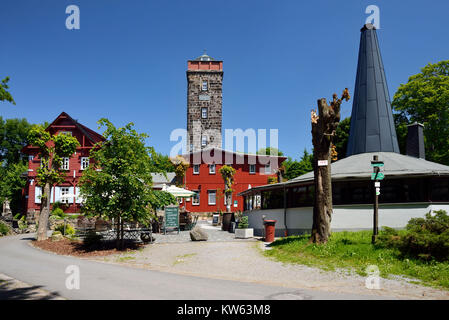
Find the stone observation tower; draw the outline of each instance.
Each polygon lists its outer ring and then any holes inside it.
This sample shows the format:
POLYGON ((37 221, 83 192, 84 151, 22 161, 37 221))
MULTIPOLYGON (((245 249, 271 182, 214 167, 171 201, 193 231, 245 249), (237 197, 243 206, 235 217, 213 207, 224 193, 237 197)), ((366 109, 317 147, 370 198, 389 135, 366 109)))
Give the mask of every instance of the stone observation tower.
POLYGON ((222 91, 223 69, 223 61, 218 61, 205 54, 193 60, 188 60, 187 81, 188 85, 187 90, 187 151, 191 152, 213 147, 222 148, 222 91))
POLYGON ((348 157, 352 155, 371 152, 394 152, 399 153, 399 148, 396 134, 387 84, 375 27, 371 24, 366 24, 361 30, 361 34, 358 61, 357 71, 351 120, 350 131, 346 156, 348 157))

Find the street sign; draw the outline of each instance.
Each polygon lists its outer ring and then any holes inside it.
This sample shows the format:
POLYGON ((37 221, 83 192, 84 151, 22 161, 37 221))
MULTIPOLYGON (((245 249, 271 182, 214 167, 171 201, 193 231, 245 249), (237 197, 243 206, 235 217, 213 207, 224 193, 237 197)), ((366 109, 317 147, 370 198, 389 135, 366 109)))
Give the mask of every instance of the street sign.
POLYGON ((372 161, 371 164, 372 167, 382 167, 384 166, 384 162, 380 161, 372 161))
POLYGON ((327 166, 328 164, 328 160, 318 160, 318 166, 327 166))
POLYGON ((384 177, 384 173, 380 172, 376 173, 371 173, 371 180, 383 180, 385 176, 384 177))

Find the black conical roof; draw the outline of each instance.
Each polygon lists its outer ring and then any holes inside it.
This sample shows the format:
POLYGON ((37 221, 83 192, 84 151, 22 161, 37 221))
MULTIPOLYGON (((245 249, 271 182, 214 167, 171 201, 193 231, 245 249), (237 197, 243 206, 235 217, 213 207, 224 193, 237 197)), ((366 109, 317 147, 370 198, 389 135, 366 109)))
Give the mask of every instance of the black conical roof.
POLYGON ((379 48, 376 30, 372 24, 366 24, 361 30, 361 34, 355 87, 350 129, 347 152, 346 156, 369 152, 393 152, 400 153, 396 134, 387 84, 383 65, 379 48))

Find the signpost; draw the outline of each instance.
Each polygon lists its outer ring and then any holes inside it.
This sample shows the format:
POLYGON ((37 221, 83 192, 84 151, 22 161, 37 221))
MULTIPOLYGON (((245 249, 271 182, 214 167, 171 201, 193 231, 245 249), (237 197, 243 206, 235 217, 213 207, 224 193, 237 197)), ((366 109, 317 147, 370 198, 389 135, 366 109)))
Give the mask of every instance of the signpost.
POLYGON ((380 194, 380 181, 378 180, 383 180, 384 178, 384 173, 380 172, 383 167, 384 167, 384 163, 383 162, 378 160, 378 156, 374 154, 372 162, 371 160, 371 165, 373 168, 373 172, 371 175, 371 180, 374 180, 374 208, 373 225, 373 229, 372 244, 374 244, 376 240, 378 233, 378 198, 380 194))
POLYGON ((179 235, 179 207, 175 205, 165 206, 164 228, 164 235, 166 234, 167 228, 172 228, 177 229, 179 235))

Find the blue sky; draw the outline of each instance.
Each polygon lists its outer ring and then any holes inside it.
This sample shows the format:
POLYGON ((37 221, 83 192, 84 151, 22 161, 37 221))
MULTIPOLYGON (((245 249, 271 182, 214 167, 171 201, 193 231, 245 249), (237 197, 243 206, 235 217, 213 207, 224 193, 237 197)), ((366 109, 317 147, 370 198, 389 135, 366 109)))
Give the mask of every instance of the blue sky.
MULTIPOLYGON (((338 1, 211 0, 207 1, 79 0, 2 0, 0 15, 1 36, 0 79, 10 75, 10 90, 17 104, 0 103, 0 115, 4 118, 23 117, 34 123, 50 122, 63 110, 90 128, 97 130, 96 120, 106 117, 118 126, 134 121, 137 131, 150 134, 148 144, 167 155, 175 143, 168 140, 173 129, 186 127, 186 74, 187 60, 197 58, 206 48, 209 55, 224 62, 223 107, 223 128, 279 129, 279 148, 288 156, 299 158, 305 148, 311 151, 310 112, 320 97, 330 98, 333 92, 339 93, 346 87, 353 93, 357 63, 360 29, 366 20, 365 8, 372 3, 380 8, 380 28, 378 35, 391 98, 401 83, 406 83, 409 76, 418 73, 425 64, 448 59, 449 47, 447 21, 449 1, 338 1), (71 4, 79 5, 81 15, 81 30, 69 30, 65 28, 66 7, 71 4)), ((352 100, 342 105, 342 118, 350 115, 352 105, 352 100)))

